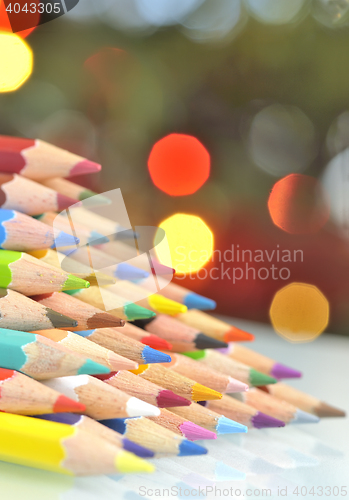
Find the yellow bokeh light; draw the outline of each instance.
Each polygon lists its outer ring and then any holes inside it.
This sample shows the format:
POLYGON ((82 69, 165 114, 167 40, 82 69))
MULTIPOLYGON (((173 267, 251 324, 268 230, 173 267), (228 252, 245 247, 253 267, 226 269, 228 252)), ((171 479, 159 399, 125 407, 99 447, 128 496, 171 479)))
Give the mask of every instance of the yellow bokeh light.
POLYGON ((278 334, 290 341, 295 342, 308 342, 315 339, 324 331, 328 324, 329 318, 329 304, 326 298, 317 287, 303 283, 293 283, 278 291, 275 295, 270 310, 270 317, 274 328, 278 334))
MULTIPOLYGON (((180 274, 192 273, 197 271, 203 267, 211 257, 213 252, 213 235, 210 229, 200 217, 186 214, 175 214, 162 222, 159 226, 165 231, 169 248, 171 260, 171 266, 180 274)), ((156 249, 157 255, 161 263, 165 265, 169 265, 168 252, 164 252, 160 244, 156 249)))
POLYGON ((24 42, 22 38, 14 34, 5 32, 0 32, 0 92, 6 92, 13 91, 20 87, 25 82, 32 72, 33 62, 33 58, 32 51, 28 45, 24 42))

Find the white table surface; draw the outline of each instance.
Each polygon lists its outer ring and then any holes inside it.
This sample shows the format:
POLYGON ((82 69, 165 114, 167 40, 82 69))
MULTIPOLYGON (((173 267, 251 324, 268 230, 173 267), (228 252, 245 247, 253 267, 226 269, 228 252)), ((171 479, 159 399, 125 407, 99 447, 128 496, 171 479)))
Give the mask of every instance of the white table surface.
MULTIPOLYGON (((349 427, 347 418, 322 420, 319 424, 291 426, 279 429, 263 430, 252 430, 246 435, 219 436, 217 440, 202 442, 210 450, 207 456, 153 459, 158 471, 150 475, 134 475, 72 478, 0 462, 0 483, 1 499, 50 500, 110 500, 120 499, 131 500, 169 498, 304 498, 308 499, 329 498, 349 498, 349 427), (341 486, 347 486, 347 495, 341 495, 341 486), (326 488, 339 486, 339 496, 336 490, 326 488), (298 485, 299 496, 292 493, 298 485), (166 489, 174 488, 167 495, 166 489), (324 487, 322 496, 320 486, 324 487)), ((275 359, 303 371, 303 378, 289 383, 320 398, 325 401, 349 412, 349 338, 328 334, 324 334, 310 344, 290 344, 275 334, 269 326, 235 319, 234 324, 255 334, 257 339, 253 344, 254 349, 275 359)))

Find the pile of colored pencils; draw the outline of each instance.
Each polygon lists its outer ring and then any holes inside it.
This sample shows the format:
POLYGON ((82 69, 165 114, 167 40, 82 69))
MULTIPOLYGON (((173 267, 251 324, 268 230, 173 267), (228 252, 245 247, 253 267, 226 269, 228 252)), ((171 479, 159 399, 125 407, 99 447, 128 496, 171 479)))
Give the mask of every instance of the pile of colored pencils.
MULTIPOLYGON (((253 336, 204 312, 215 308, 215 302, 173 283, 152 294, 155 278, 147 271, 148 257, 134 260, 135 266, 125 263, 136 255, 126 239, 135 236, 124 230, 122 238, 107 238, 121 230, 119 224, 77 205, 73 228, 61 211, 96 194, 64 178, 99 171, 99 165, 43 142, 0 136, 0 460, 72 475, 153 472, 151 457, 201 455, 208 451, 196 440, 215 439, 220 435, 245 432, 249 429, 280 427, 290 424, 317 423, 320 418, 344 416, 344 412, 287 385, 279 380, 301 377, 300 372, 259 354, 239 343, 253 340, 253 336)), ((162 276, 173 271, 154 260, 150 263, 161 287, 162 276)), ((99 194, 99 203, 108 203, 108 199, 99 194)))

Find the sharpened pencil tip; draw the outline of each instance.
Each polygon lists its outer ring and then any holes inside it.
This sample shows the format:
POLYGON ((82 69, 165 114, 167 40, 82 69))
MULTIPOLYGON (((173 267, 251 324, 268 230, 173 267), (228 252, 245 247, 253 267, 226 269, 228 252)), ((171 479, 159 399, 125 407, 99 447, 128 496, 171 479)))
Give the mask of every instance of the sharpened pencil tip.
POLYGON ((167 408, 181 406, 188 406, 192 403, 190 401, 176 394, 169 390, 165 389, 164 389, 162 390, 161 390, 157 397, 157 406, 160 408, 167 408))
POLYGON ((297 410, 294 417, 292 421, 290 421, 290 424, 299 424, 318 423, 321 419, 317 416, 301 410, 297 408, 297 410))
POLYGON ((171 362, 171 358, 169 355, 151 348, 148 346, 143 347, 142 356, 145 364, 160 363, 166 363, 171 362))
POLYGON ((252 368, 250 368, 249 380, 251 385, 254 386, 262 386, 271 384, 275 384, 277 381, 276 379, 270 376, 256 370, 252 368))
POLYGON ((115 460, 115 465, 118 472, 123 474, 126 473, 137 473, 137 472, 141 473, 145 472, 149 473, 155 471, 155 467, 151 464, 143 459, 137 456, 132 453, 125 451, 118 454, 115 460))
POLYGON ((218 420, 217 427, 216 425, 216 430, 218 435, 222 434, 243 433, 247 433, 248 429, 246 426, 239 423, 224 416, 221 416, 218 420))
POLYGON ((142 458, 150 458, 154 457, 154 452, 130 440, 126 438, 123 438, 122 443, 123 441, 123 447, 125 450, 135 454, 136 455, 142 458))
POLYGON ((124 306, 124 311, 126 315, 128 320, 131 321, 139 319, 146 319, 154 317, 156 314, 153 312, 145 308, 133 303, 129 303, 124 306))
POLYGON ((155 335, 151 334, 147 336, 142 338, 141 341, 143 344, 148 346, 156 350, 172 350, 172 346, 170 343, 163 339, 155 335))
POLYGON ((57 200, 58 210, 61 211, 68 208, 73 205, 78 206, 82 205, 81 204, 78 200, 71 198, 60 193, 57 193, 57 200))
POLYGON ((149 273, 132 265, 125 263, 121 263, 116 266, 114 273, 114 276, 119 279, 122 280, 136 281, 146 279, 149 275, 149 273))
POLYGON ((192 400, 197 401, 218 400, 222 398, 222 394, 212 389, 202 385, 198 383, 195 383, 192 389, 192 400))
POLYGON ((47 307, 45 307, 46 315, 47 317, 50 321, 54 328, 61 329, 72 328, 77 326, 78 322, 75 320, 69 317, 55 311, 47 307))
POLYGON ((110 373, 110 369, 107 367, 90 359, 87 359, 85 363, 80 367, 77 373, 79 375, 90 375, 105 374, 110 373))
POLYGON ((303 374, 299 371, 279 363, 275 363, 270 373, 271 375, 277 379, 300 378, 303 374))
POLYGON ((180 425, 180 430, 188 440, 193 441, 207 439, 216 439, 217 437, 216 433, 215 433, 197 425, 189 421, 187 421, 180 425))
POLYGON ((345 417, 346 415, 345 411, 341 410, 329 405, 326 402, 322 402, 314 409, 314 413, 321 418, 330 417, 345 417))
POLYGON ((258 429, 267 428, 282 427, 286 426, 284 422, 280 420, 270 416, 258 411, 251 419, 251 421, 254 427, 258 429))
POLYGON ((62 290, 64 291, 69 290, 89 288, 91 284, 87 281, 77 277, 69 273, 68 277, 64 283, 62 290))
POLYGON ((55 240, 51 248, 54 248, 59 249, 60 247, 64 247, 75 246, 79 244, 80 240, 76 237, 67 233, 60 231, 59 234, 53 239, 55 240))
POLYGON ((79 162, 71 169, 69 173, 69 177, 71 177, 79 175, 92 173, 99 172, 101 169, 101 165, 91 161, 85 159, 79 162))
POLYGON ((180 444, 179 447, 179 451, 178 456, 183 456, 200 455, 207 454, 207 449, 197 444, 187 440, 183 440, 180 444))
POLYGON ((185 305, 167 298, 161 295, 157 294, 153 294, 148 297, 148 300, 150 307, 160 314, 176 315, 181 313, 185 313, 187 311, 187 307, 185 305))
POLYGON ((229 382, 226 388, 226 393, 233 393, 244 392, 248 391, 249 388, 248 385, 238 380, 231 377, 229 377, 229 382))
POLYGON ((126 410, 129 417, 150 416, 160 416, 160 409, 135 397, 131 397, 126 404, 126 410))
POLYGON ((69 412, 76 413, 83 413, 86 409, 84 404, 80 403, 69 398, 63 395, 60 395, 57 399, 53 407, 53 412, 58 413, 66 413, 64 412, 71 413, 69 412))
POLYGON ((185 297, 184 302, 188 309, 209 310, 214 310, 216 307, 216 302, 213 300, 200 295, 193 292, 189 292, 185 297))
POLYGON ((225 342, 239 342, 252 341, 255 339, 254 335, 235 327, 233 327, 224 334, 224 338, 225 342))
POLYGON ((212 337, 210 337, 202 333, 198 333, 195 339, 195 347, 200 350, 207 349, 218 349, 227 347, 226 343, 216 339, 212 337))

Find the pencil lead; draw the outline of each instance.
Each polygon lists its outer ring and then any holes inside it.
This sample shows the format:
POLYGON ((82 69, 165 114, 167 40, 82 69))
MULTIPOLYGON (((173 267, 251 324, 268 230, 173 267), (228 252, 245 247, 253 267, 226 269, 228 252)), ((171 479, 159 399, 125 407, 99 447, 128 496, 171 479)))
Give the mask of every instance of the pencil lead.
POLYGON ((76 290, 90 287, 90 283, 87 281, 76 276, 72 274, 69 274, 67 279, 66 280, 62 289, 64 291, 68 290, 77 289, 76 290))
POLYGON ((224 334, 224 340, 227 342, 239 342, 252 341, 255 339, 254 335, 235 327, 232 327, 231 329, 224 334))
POLYGON ((290 422, 290 424, 299 424, 318 423, 321 419, 317 416, 301 410, 297 408, 297 410, 294 417, 290 422))
POLYGON ((69 177, 86 174, 98 172, 102 169, 101 165, 91 161, 87 160, 83 160, 79 162, 70 170, 69 177))
POLYGON ((131 453, 126 451, 122 451, 122 452, 118 454, 115 460, 115 464, 117 469, 121 474, 126 473, 137 473, 137 472, 141 473, 145 472, 149 473, 155 471, 155 467, 151 464, 143 459, 138 457, 131 453))
POLYGON ((322 401, 320 405, 316 407, 315 412, 320 418, 329 417, 345 417, 346 415, 345 411, 341 410, 329 405, 322 401))
POLYGON ((219 349, 228 347, 228 344, 224 342, 208 336, 202 333, 199 333, 196 337, 195 344, 196 348, 201 350, 204 349, 219 349))
POLYGON ((171 361, 171 357, 169 355, 157 350, 153 349, 148 346, 143 347, 142 356, 144 359, 144 364, 161 363, 166 363, 171 361))
POLYGON ((141 341, 144 344, 156 350, 163 350, 168 351, 172 350, 172 346, 170 343, 163 339, 155 335, 151 334, 147 336, 142 338, 141 341))
POLYGON ((71 413, 69 412, 76 413, 83 413, 85 410, 85 405, 83 405, 83 404, 73 400, 63 395, 60 395, 57 399, 53 407, 53 411, 56 413, 64 413, 66 412, 71 413))
POLYGON ((62 231, 60 231, 57 236, 55 236, 54 240, 55 240, 51 247, 52 248, 56 248, 56 249, 61 247, 74 246, 78 245, 80 241, 79 238, 69 234, 62 231))
POLYGON ((93 375, 110 373, 110 369, 107 367, 90 359, 87 359, 85 363, 80 367, 77 373, 79 375, 93 375))
POLYGON ((153 458, 154 456, 154 452, 130 440, 126 438, 123 438, 122 443, 123 441, 123 448, 127 451, 133 453, 138 456, 142 458, 153 458))
POLYGON ((181 406, 188 406, 192 403, 190 401, 180 396, 169 390, 165 389, 164 389, 158 394, 157 399, 157 404, 159 408, 167 408, 181 406))
POLYGON ((46 315, 54 327, 58 329, 62 329, 76 327, 78 323, 77 321, 69 317, 55 311, 47 307, 45 308, 46 312, 46 315))
POLYGON ((181 431, 185 436, 187 440, 193 441, 207 439, 216 439, 217 437, 216 433, 215 433, 197 425, 189 421, 187 421, 180 425, 180 429, 181 431))
POLYGON ((128 281, 142 280, 148 277, 149 273, 132 265, 131 265, 124 262, 117 265, 114 274, 115 277, 121 280, 130 280, 128 281))
POLYGON ((127 317, 129 321, 135 320, 138 319, 147 319, 156 316, 154 312, 133 303, 129 303, 124 306, 124 310, 127 317))
POLYGON ((214 310, 216 307, 216 302, 213 300, 193 292, 189 292, 186 296, 184 300, 184 304, 186 305, 188 309, 209 310, 214 310))
POLYGON ((254 386, 262 386, 271 384, 275 384, 277 381, 276 379, 268 375, 251 368, 250 371, 250 377, 249 375, 251 385, 254 386))
POLYGON ((187 311, 187 307, 185 305, 167 298, 161 295, 157 294, 153 294, 148 297, 149 304, 152 309, 156 310, 160 314, 176 315, 177 314, 184 313, 187 311))
POLYGON ((130 417, 145 416, 159 416, 160 412, 159 408, 158 408, 153 405, 147 403, 135 397, 131 397, 126 404, 127 408, 127 412, 130 417))
POLYGON ((228 393, 244 392, 248 391, 249 387, 248 385, 233 378, 229 377, 229 382, 225 392, 228 393))
POLYGON ((298 378, 302 377, 302 373, 299 371, 279 363, 275 363, 271 371, 271 375, 277 379, 292 378, 298 378))
POLYGON ((179 452, 178 456, 183 456, 200 455, 207 454, 207 449, 197 444, 187 440, 184 440, 180 443, 179 448, 179 452))
POLYGON ((285 423, 282 421, 258 411, 251 419, 252 422, 254 427, 258 429, 267 428, 280 427, 284 427, 285 423))
POLYGON ((80 206, 81 204, 81 202, 79 202, 76 200, 67 196, 57 193, 57 198, 58 210, 61 211, 62 211, 68 208, 73 205, 76 206, 80 206))
POLYGON ((218 435, 222 434, 243 433, 247 433, 248 429, 246 426, 239 423, 224 416, 222 416, 218 419, 218 423, 216 429, 218 435))
POLYGON ((195 401, 218 400, 222 398, 222 394, 214 390, 202 385, 198 383, 195 383, 192 389, 192 397, 194 401, 195 401))

